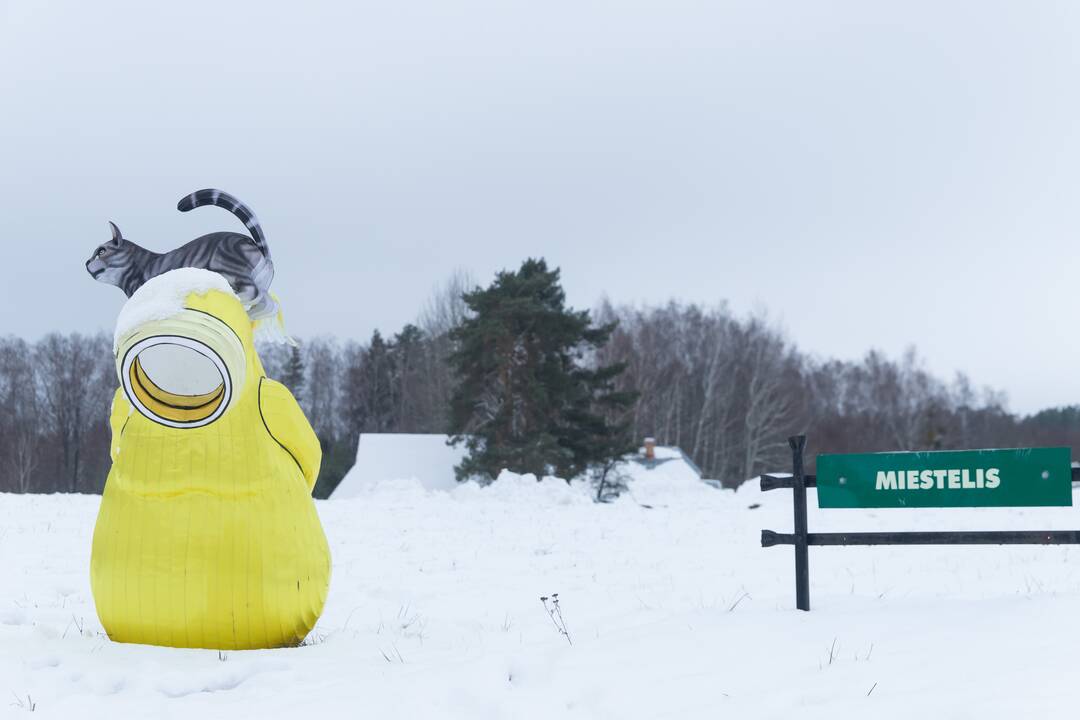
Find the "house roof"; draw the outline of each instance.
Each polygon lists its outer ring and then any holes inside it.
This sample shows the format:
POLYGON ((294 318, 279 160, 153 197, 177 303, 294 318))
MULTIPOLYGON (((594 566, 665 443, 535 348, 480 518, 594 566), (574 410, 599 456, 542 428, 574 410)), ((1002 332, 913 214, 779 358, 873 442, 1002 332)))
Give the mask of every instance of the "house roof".
POLYGON ((364 433, 359 438, 355 463, 330 496, 334 498, 348 498, 357 495, 365 488, 382 481, 415 479, 426 489, 447 490, 457 486, 453 467, 460 463, 467 453, 464 445, 453 447, 447 445, 448 436, 439 434, 418 434, 364 433))
POLYGON ((672 446, 655 446, 655 460, 645 460, 643 449, 624 464, 623 472, 633 480, 649 480, 661 475, 677 481, 688 480, 701 480, 701 473, 698 467, 680 448, 672 446))

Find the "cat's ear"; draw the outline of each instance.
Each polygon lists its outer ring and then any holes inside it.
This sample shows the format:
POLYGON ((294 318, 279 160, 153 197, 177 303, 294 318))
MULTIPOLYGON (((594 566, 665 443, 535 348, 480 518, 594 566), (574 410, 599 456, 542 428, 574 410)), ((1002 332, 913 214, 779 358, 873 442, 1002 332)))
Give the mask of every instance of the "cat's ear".
POLYGON ((112 237, 112 241, 114 245, 119 245, 122 239, 122 234, 119 228, 111 221, 109 221, 109 225, 111 229, 112 237))

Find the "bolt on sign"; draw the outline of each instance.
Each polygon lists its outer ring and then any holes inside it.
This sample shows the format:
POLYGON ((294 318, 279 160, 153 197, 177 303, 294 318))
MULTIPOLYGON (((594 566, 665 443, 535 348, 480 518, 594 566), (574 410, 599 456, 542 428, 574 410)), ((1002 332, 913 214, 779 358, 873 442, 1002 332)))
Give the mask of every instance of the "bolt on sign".
POLYGON ((1037 448, 958 451, 906 452, 818 455, 816 480, 819 508, 979 507, 1072 506, 1070 448, 1037 448))

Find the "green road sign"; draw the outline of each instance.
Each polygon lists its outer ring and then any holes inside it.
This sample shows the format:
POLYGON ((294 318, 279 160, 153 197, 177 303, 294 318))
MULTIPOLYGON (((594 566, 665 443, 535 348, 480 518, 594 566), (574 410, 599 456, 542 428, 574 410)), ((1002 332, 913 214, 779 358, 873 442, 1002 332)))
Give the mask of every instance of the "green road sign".
POLYGON ((1072 506, 1070 448, 1036 448, 957 451, 874 453, 817 456, 817 491, 819 508, 960 507, 993 506, 1072 506))

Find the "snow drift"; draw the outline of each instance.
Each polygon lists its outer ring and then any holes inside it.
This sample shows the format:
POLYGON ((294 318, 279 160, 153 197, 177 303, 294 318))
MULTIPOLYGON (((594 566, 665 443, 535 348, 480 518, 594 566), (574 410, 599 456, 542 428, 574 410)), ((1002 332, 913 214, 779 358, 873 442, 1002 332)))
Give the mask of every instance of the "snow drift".
MULTIPOLYGON (((89 540, 99 499, 91 496, 0 496, 0 671, 12 715, 32 700, 38 717, 336 717, 355 714, 381 718, 852 718, 992 718, 1071 717, 1080 694, 1070 666, 1080 586, 1076 549, 1067 547, 821 548, 811 549, 812 613, 794 611, 791 549, 759 547, 760 530, 791 528, 790 493, 760 494, 752 484, 736 492, 715 490, 699 482, 631 483, 631 493, 609 505, 593 504, 586 488, 507 474, 485 489, 468 483, 449 492, 426 491, 419 482, 374 483, 352 498, 317 504, 331 544, 334 578, 324 615, 303 648, 219 653, 116 644, 101 635, 87 583, 89 540), (557 631, 538 598, 558 592, 571 643, 557 631)), ((811 494, 811 530, 1075 528, 1076 510, 819 511, 811 494)))

